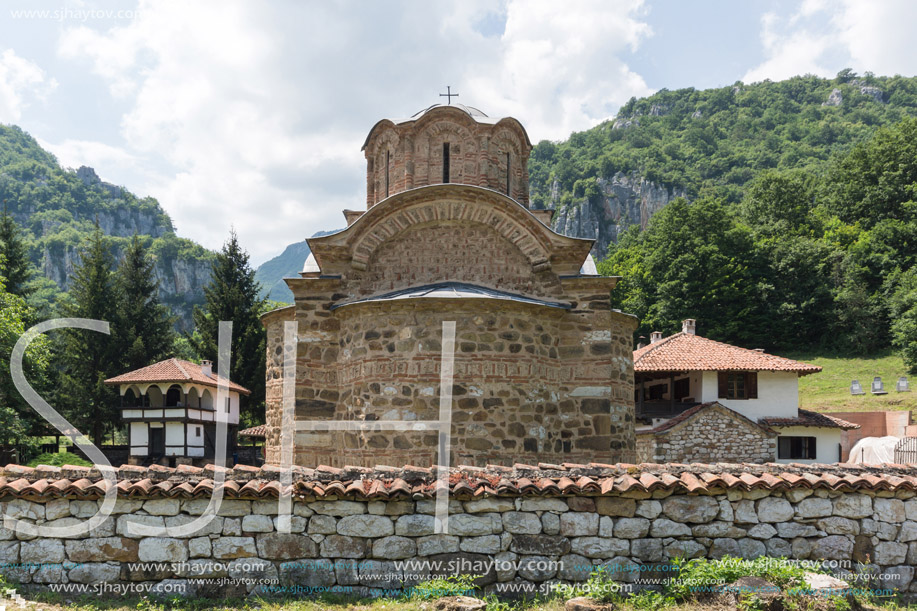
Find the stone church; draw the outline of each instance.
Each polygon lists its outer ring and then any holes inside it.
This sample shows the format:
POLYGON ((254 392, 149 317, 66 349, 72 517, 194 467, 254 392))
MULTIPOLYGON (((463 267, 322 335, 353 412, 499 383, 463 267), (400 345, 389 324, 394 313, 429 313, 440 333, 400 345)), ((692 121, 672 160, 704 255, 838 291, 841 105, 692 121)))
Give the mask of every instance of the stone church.
MULTIPOLYGON (((632 335, 637 319, 609 307, 616 278, 598 276, 589 253, 594 241, 564 236, 549 228, 553 211, 529 208, 527 162, 532 146, 524 127, 514 118, 495 119, 470 106, 436 104, 407 119, 383 119, 371 128, 363 147, 367 163, 365 211, 344 210, 348 228, 337 233, 308 240, 312 253, 299 278, 286 279, 296 303, 268 313, 262 319, 267 331, 266 462, 279 463, 282 407, 284 322, 296 321, 298 332, 295 389, 295 420, 426 421, 439 419, 443 322, 455 321, 454 380, 451 409, 451 464, 576 463, 634 461, 635 455, 632 335)), ((437 431, 297 431, 293 461, 300 466, 437 465, 437 431)))

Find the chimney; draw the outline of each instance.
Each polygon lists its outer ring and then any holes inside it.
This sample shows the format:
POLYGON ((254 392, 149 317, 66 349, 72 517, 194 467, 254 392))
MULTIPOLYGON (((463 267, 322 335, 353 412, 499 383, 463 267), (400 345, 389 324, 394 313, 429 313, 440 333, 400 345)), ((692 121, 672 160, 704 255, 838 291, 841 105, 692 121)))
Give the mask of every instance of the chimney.
POLYGON ((762 353, 764 352, 764 349, 762 348, 754 348, 756 349, 752 349, 757 352, 762 353))
POLYGON ((638 343, 636 349, 639 349, 638 350, 642 348, 646 345, 646 337, 641 335, 638 339, 638 343))
POLYGON ((662 339, 662 332, 657 331, 653 331, 651 334, 651 344, 656 343, 662 339))
POLYGON ((689 335, 695 335, 696 323, 696 319, 685 319, 683 322, 682 332, 689 335))
POLYGON ((202 360, 201 365, 201 371, 204 376, 208 377, 212 377, 212 361, 208 360, 202 360))

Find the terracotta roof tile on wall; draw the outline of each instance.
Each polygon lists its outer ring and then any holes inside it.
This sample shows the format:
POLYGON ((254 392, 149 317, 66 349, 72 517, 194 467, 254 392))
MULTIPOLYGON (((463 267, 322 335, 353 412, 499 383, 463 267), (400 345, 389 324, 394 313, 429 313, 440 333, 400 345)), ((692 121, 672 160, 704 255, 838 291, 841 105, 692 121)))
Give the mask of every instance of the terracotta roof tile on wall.
MULTIPOLYGON (((215 373, 210 376, 206 376, 201 369, 201 365, 176 358, 172 358, 105 380, 105 384, 114 386, 123 384, 172 382, 177 383, 193 383, 217 388, 219 378, 215 373)), ((246 395, 251 394, 249 390, 229 380, 228 386, 232 390, 246 395)))
POLYGON ((238 432, 238 436, 242 436, 256 438, 265 438, 267 431, 267 424, 262 424, 242 430, 238 432))
MULTIPOLYGON (((702 493, 719 490, 780 490, 794 488, 835 490, 898 491, 917 491, 917 465, 789 464, 671 464, 587 464, 550 464, 451 468, 447 477, 453 498, 467 499, 491 496, 595 496, 662 491, 702 493)), ((211 465, 203 468, 184 466, 173 468, 123 466, 115 470, 119 497, 208 498, 213 491, 216 472, 223 471, 226 478, 223 488, 225 498, 277 498, 281 491, 279 467, 268 465, 259 468, 244 466, 225 469, 211 465)), ((345 498, 357 500, 426 499, 435 497, 437 479, 435 470, 416 467, 335 468, 321 466, 314 469, 294 467, 292 493, 303 498, 345 498)), ((39 498, 69 497, 96 498, 103 495, 108 485, 97 469, 70 466, 58 467, 41 466, 34 468, 10 465, 0 471, 0 497, 39 498)))
POLYGON ((763 418, 761 421, 769 426, 778 427, 798 426, 832 428, 838 428, 846 430, 856 429, 861 428, 859 424, 853 423, 830 415, 802 409, 798 409, 798 417, 794 418, 763 418))
POLYGON ((797 372, 800 376, 821 371, 820 367, 754 350, 746 349, 715 341, 692 334, 681 332, 668 337, 639 349, 634 352, 634 372, 707 371, 778 371, 797 372))

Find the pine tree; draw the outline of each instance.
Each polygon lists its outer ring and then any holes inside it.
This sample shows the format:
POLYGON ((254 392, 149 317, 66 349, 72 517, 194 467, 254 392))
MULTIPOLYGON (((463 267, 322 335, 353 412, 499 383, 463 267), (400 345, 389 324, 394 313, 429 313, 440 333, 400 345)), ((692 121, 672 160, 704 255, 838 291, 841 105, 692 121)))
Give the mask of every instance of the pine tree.
MULTIPOLYGON (((119 373, 116 343, 110 336, 97 332, 79 329, 70 329, 65 332, 62 359, 65 367, 60 391, 69 420, 85 434, 89 428, 94 444, 100 445, 106 430, 117 424, 120 416, 114 391, 103 384, 105 379, 119 373)), ((81 253, 81 259, 73 274, 68 302, 63 306, 66 316, 111 322, 114 333, 118 292, 113 271, 114 260, 97 223, 81 253)))
POLYGON ((205 302, 203 307, 195 307, 193 314, 195 333, 188 338, 198 353, 204 358, 212 360, 216 363, 218 351, 218 327, 220 321, 232 321, 233 325, 231 352, 232 356, 230 378, 250 390, 252 395, 242 400, 242 409, 248 421, 263 421, 263 407, 265 387, 265 335, 259 316, 264 300, 259 297, 260 286, 255 279, 255 271, 250 267, 248 254, 240 247, 235 231, 231 231, 230 236, 212 264, 211 281, 205 289, 205 302))
POLYGON ((7 292, 25 297, 31 292, 26 288, 26 284, 32 276, 32 272, 25 245, 23 241, 18 227, 4 205, 3 211, 0 215, 0 256, 0 275, 5 278, 7 292))
POLYGON ((125 372, 146 366, 169 356, 174 341, 173 320, 167 307, 160 303, 158 293, 158 282, 154 274, 154 263, 147 253, 139 237, 135 234, 125 252, 116 274, 119 304, 116 314, 117 325, 112 330, 118 346, 121 367, 125 372))

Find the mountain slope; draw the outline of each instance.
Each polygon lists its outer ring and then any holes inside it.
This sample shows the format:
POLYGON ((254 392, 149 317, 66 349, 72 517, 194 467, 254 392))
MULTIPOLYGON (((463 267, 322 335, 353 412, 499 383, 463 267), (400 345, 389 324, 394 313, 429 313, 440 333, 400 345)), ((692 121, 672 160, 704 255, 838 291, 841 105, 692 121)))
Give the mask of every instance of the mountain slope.
POLYGON ((209 281, 212 253, 192 241, 176 236, 171 220, 154 198, 140 198, 121 187, 101 181, 93 169, 85 166, 75 171, 62 168, 52 154, 42 149, 31 136, 16 126, 0 124, 0 198, 17 223, 23 228, 31 259, 43 275, 54 282, 58 290, 66 291, 79 256, 80 243, 97 222, 107 236, 112 250, 118 258, 132 235, 140 234, 156 261, 156 274, 160 284, 160 296, 179 318, 179 326, 190 329, 190 314, 194 304, 202 302, 204 285, 209 281))
POLYGON ((574 236, 598 239, 594 254, 603 258, 609 244, 630 225, 645 226, 652 215, 680 194, 691 200, 708 193, 734 203, 740 200, 749 181, 762 170, 799 168, 818 173, 832 155, 842 152, 869 137, 878 128, 917 114, 917 78, 862 76, 845 71, 832 80, 805 75, 784 81, 743 84, 708 90, 662 90, 648 98, 630 100, 613 119, 558 143, 542 141, 533 149, 529 165, 532 203, 537 208, 555 208, 554 229, 574 236))

